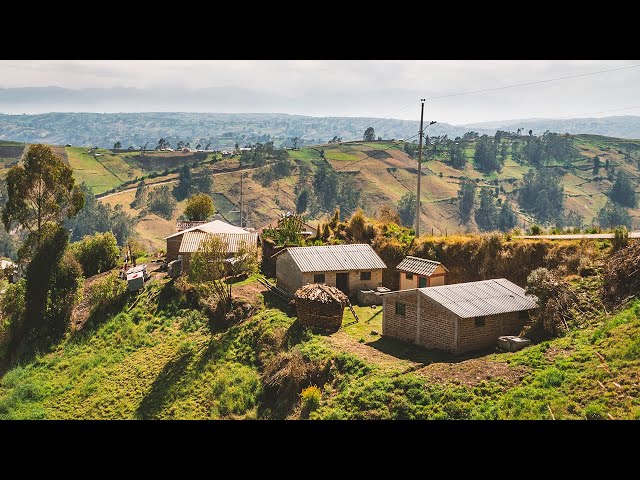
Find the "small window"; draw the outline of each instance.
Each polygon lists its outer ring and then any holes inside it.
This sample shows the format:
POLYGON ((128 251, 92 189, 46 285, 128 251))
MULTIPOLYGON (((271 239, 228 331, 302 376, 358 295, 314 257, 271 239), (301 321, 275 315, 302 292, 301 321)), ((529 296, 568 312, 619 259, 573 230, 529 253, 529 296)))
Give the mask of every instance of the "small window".
POLYGON ((477 316, 479 317, 475 317, 475 327, 484 327, 485 325, 485 317, 483 316, 477 316))
POLYGON ((360 280, 371 280, 371 272, 369 271, 364 271, 360 273, 360 280))
POLYGON ((427 278, 425 277, 420 277, 419 280, 419 288, 422 288, 427 287, 427 278))
POLYGON ((412 280, 413 278, 413 273, 406 273, 405 276, 406 274, 406 279, 408 280, 412 280))
POLYGON ((314 283, 325 283, 325 274, 323 273, 316 273, 318 274, 314 274, 314 283))
POLYGON ((396 302, 395 307, 395 313, 402 316, 405 316, 406 306, 406 304, 401 302, 396 302))

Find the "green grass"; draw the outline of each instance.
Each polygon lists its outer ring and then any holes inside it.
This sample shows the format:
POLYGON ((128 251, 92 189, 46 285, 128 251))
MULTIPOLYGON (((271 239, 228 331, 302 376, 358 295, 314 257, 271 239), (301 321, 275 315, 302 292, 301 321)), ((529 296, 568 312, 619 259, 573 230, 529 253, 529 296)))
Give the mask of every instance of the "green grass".
MULTIPOLYGON (((92 188, 95 194, 102 193, 118 186, 128 178, 120 179, 114 173, 110 171, 94 157, 86 153, 87 149, 80 147, 66 147, 66 151, 70 166, 74 171, 74 176, 78 183, 86 182, 89 187, 92 188)), ((105 158, 105 156, 98 158, 105 158)))

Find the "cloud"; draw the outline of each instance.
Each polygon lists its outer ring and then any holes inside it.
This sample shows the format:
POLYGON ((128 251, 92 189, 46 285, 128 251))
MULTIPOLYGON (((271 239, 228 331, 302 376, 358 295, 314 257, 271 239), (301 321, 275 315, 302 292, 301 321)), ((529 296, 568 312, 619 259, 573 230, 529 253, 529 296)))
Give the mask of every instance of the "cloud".
MULTIPOLYGON (((418 115, 420 98, 581 74, 636 64, 640 61, 559 61, 555 60, 429 61, 388 60, 372 61, 331 60, 325 61, 297 60, 293 61, 247 60, 233 61, 157 60, 17 61, 0 61, 0 87, 38 87, 55 86, 73 89, 131 87, 149 93, 122 103, 129 111, 152 108, 164 111, 199 108, 192 97, 195 92, 213 87, 232 88, 247 95, 237 94, 230 108, 242 112, 262 111, 266 107, 283 113, 312 114, 324 116, 392 116, 396 118, 415 119, 418 115), (157 89, 169 90, 174 94, 153 100, 157 89), (189 102, 181 102, 181 96, 189 97, 189 102)), ((636 88, 640 75, 639 68, 492 92, 433 100, 428 102, 426 110, 432 119, 457 124, 513 118, 548 117, 564 117, 584 112, 610 110, 640 104, 640 90, 636 88)), ((81 107, 90 111, 99 107, 88 99, 81 107)), ((215 108, 216 102, 202 101, 202 109, 215 108)), ((8 112, 7 105, 0 104, 0 111, 8 112)), ((59 104, 58 110, 66 109, 67 105, 59 104)), ((30 110, 39 106, 31 103, 30 110)), ((45 104, 54 110, 56 105, 45 104)))

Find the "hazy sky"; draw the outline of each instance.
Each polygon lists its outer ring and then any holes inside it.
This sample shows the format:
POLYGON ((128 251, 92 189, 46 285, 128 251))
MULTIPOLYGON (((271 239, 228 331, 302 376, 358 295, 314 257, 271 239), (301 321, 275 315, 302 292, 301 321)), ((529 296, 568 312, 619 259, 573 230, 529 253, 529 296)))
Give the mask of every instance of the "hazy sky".
MULTIPOLYGON (((73 89, 126 87, 140 89, 140 102, 133 96, 121 101, 115 91, 112 102, 92 101, 91 95, 85 96, 81 103, 71 105, 64 101, 24 104, 0 100, 0 113, 30 113, 50 111, 202 111, 245 112, 273 112, 322 116, 364 116, 419 120, 419 99, 582 74, 640 64, 640 61, 531 61, 442 61, 345 61, 244 61, 94 61, 18 61, 0 61, 0 88, 56 86, 73 89)), ((425 109, 425 118, 455 124, 520 118, 629 115, 640 115, 640 67, 623 70, 491 92, 428 100, 425 109)))

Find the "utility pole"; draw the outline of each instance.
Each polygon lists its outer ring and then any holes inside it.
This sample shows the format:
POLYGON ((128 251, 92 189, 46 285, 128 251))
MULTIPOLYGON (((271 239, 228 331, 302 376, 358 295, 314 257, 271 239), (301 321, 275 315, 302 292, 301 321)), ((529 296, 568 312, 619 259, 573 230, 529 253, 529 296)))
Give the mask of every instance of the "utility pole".
POLYGON ((243 205, 243 176, 244 172, 242 171, 241 170, 240 181, 240 227, 243 227, 243 214, 244 210, 243 205))
POLYGON ((423 121, 424 105, 425 99, 421 99, 421 114, 419 136, 418 161, 418 176, 417 187, 416 210, 416 220, 415 233, 416 239, 420 234, 420 220, 421 204, 420 200, 421 190, 421 165, 423 126, 423 121))

